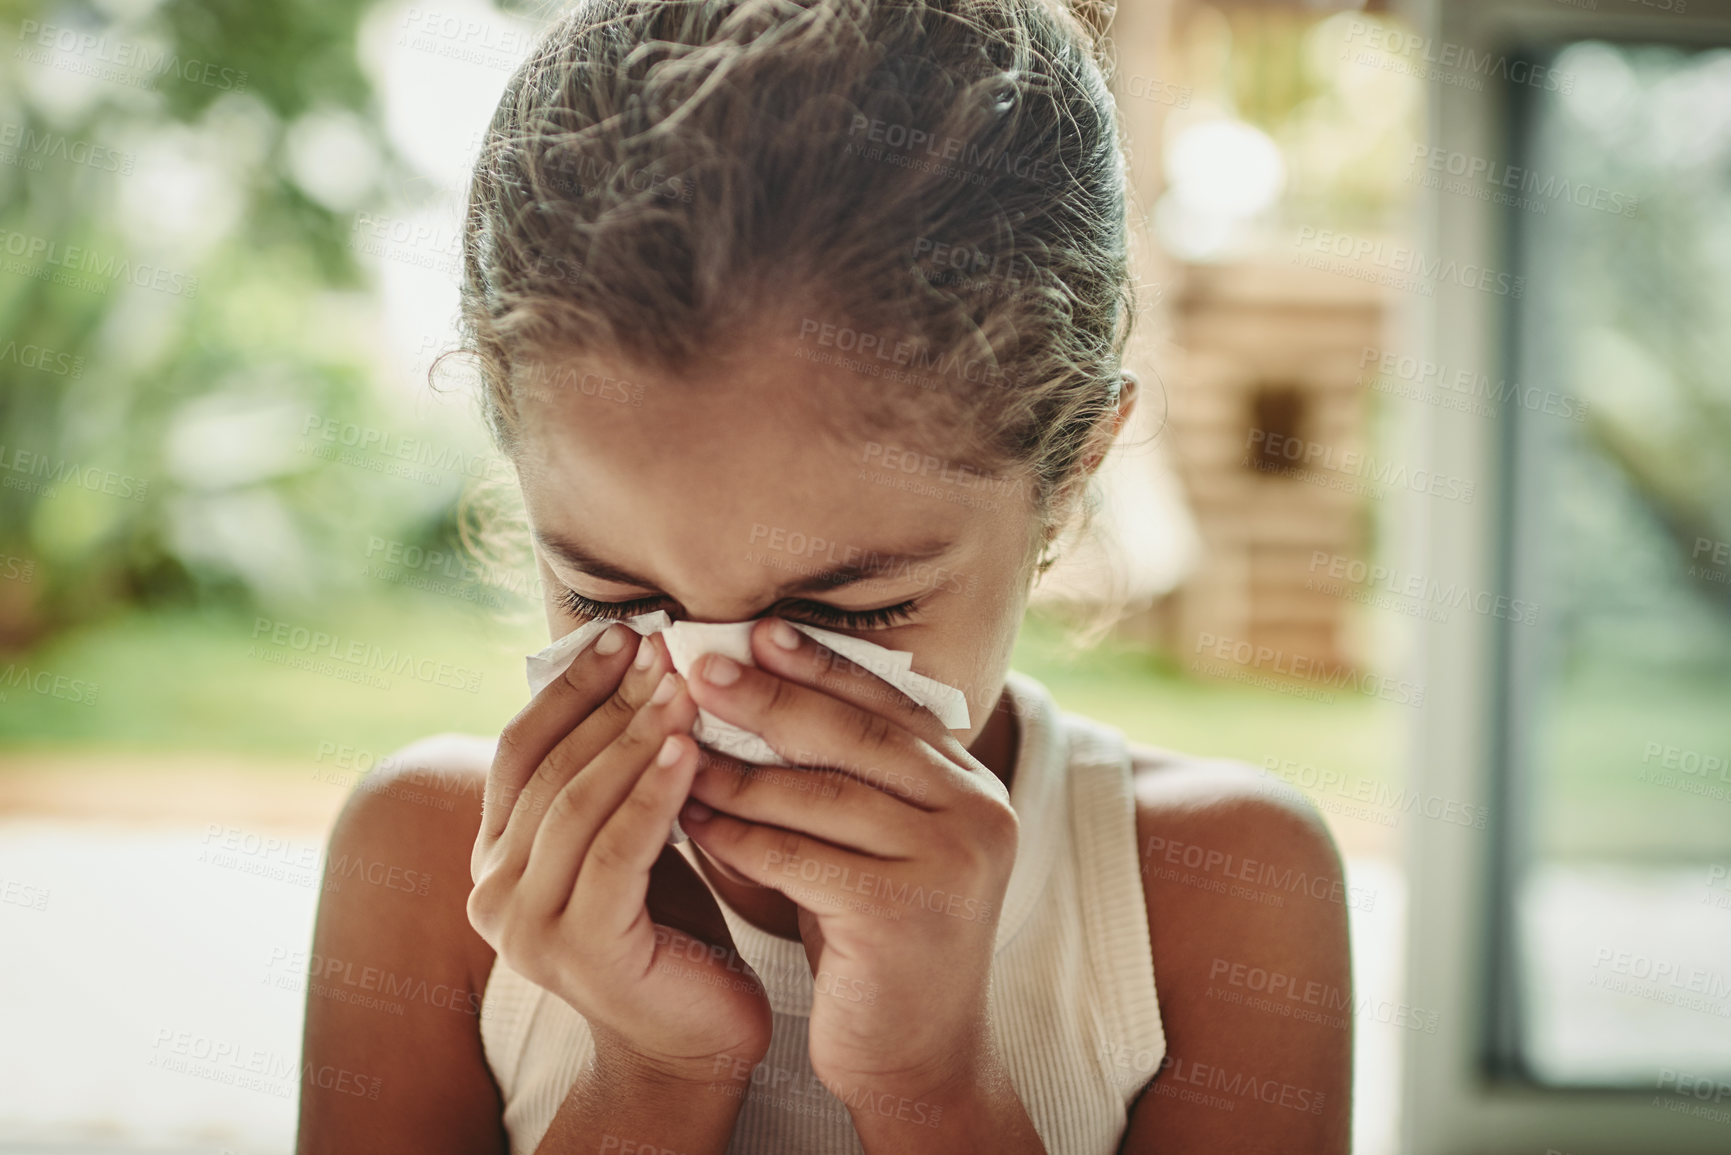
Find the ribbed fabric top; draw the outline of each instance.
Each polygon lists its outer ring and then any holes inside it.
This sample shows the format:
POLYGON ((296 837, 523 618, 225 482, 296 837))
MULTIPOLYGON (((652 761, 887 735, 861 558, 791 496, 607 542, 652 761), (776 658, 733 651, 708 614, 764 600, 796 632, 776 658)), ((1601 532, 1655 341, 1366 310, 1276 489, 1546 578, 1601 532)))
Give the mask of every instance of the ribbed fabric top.
MULTIPOLYGON (((1006 678, 1020 735, 1010 794, 1020 824, 1017 853, 997 930, 989 1006, 1012 1082, 1048 1150, 1056 1155, 1110 1155, 1118 1149, 1131 1104, 1165 1055, 1138 856, 1129 752, 1120 731, 1059 709, 1043 683, 1014 670, 1006 678)), ((717 897, 739 952, 764 982, 773 1014, 771 1050, 754 1073, 728 1149, 730 1155, 825 1155, 863 1152, 846 1106, 818 1082, 807 1056, 807 1027, 815 989, 802 944, 762 932, 717 897)), ((565 1002, 495 959, 479 1015, 485 1055, 501 1090, 512 1155, 532 1155, 594 1048, 584 1018, 565 1002)), ((928 1117, 924 1107, 904 1105, 902 1117, 915 1127, 928 1117)))

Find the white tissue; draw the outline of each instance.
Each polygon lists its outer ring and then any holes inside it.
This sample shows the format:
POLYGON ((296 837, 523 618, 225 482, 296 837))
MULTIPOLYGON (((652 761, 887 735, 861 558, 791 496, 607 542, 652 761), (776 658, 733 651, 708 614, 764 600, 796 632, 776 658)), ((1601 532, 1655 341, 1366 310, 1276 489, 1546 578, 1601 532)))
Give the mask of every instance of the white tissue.
MULTIPOLYGON (((614 624, 614 620, 594 619, 581 625, 536 653, 526 656, 527 676, 532 695, 537 695, 568 668, 577 655, 610 626, 614 624)), ((643 636, 659 632, 671 623, 671 618, 664 610, 622 619, 625 624, 643 636)))
MULTIPOLYGON (((951 730, 970 727, 969 712, 964 692, 911 670, 912 652, 892 650, 853 636, 798 622, 787 623, 892 685, 932 712, 951 730)), ((689 678, 692 665, 702 653, 716 652, 754 666, 749 639, 753 621, 721 623, 674 622, 664 610, 623 619, 623 623, 642 635, 663 632, 675 669, 689 678)), ((762 765, 788 765, 762 737, 727 722, 700 708, 691 734, 701 744, 745 762, 762 765)), ((525 660, 531 693, 537 694, 560 675, 586 646, 614 623, 612 619, 589 621, 525 660)), ((680 842, 685 837, 676 820, 669 842, 680 842)))

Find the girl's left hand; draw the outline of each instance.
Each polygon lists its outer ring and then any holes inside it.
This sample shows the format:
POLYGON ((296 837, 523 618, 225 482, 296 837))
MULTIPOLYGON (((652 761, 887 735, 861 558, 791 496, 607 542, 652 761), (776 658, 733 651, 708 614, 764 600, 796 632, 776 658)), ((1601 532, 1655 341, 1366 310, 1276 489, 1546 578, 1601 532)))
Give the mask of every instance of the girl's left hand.
POLYGON ((773 618, 753 630, 754 669, 710 653, 698 660, 688 685, 695 702, 715 715, 762 736, 792 767, 752 766, 705 751, 681 823, 694 842, 727 871, 783 894, 799 906, 799 929, 816 984, 808 1037, 810 1063, 819 1080, 845 1102, 894 1094, 916 1115, 995 1072, 986 1000, 997 922, 1016 854, 1018 825, 1005 784, 971 755, 934 715, 876 676, 773 618), (795 641, 792 650, 775 640, 779 627, 795 641))

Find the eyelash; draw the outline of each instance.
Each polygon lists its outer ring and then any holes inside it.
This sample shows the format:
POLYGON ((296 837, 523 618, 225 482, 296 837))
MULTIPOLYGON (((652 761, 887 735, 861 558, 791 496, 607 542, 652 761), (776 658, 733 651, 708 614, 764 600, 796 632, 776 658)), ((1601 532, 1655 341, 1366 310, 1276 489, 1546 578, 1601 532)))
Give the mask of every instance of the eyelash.
MULTIPOLYGON (((797 612, 819 619, 811 624, 848 629, 880 629, 912 617, 918 606, 919 599, 915 598, 899 604, 865 611, 845 610, 819 603, 802 603, 797 612)), ((596 601, 566 588, 560 592, 559 600, 564 609, 575 616, 599 619, 622 619, 651 611, 663 598, 654 597, 622 602, 596 601)))

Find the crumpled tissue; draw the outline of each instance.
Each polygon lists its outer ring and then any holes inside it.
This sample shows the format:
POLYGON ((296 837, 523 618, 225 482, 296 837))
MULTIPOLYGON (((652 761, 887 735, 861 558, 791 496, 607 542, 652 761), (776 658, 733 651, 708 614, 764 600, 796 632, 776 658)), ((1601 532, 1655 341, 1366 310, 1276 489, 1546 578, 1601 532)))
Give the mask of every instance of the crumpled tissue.
MULTIPOLYGON (((748 665, 755 665, 750 650, 751 620, 725 623, 674 622, 664 610, 620 619, 598 619, 587 622, 526 659, 528 683, 534 695, 561 675, 578 654, 617 620, 644 636, 663 632, 675 669, 688 678, 693 664, 702 653, 717 652, 748 665)), ((912 652, 892 650, 847 634, 790 620, 794 628, 883 679, 935 714, 950 730, 970 727, 969 711, 963 691, 911 670, 912 652)), ((748 763, 777 766, 790 765, 760 736, 727 722, 700 708, 691 733, 700 744, 748 763)), ((675 821, 669 842, 679 843, 686 837, 675 821)))

